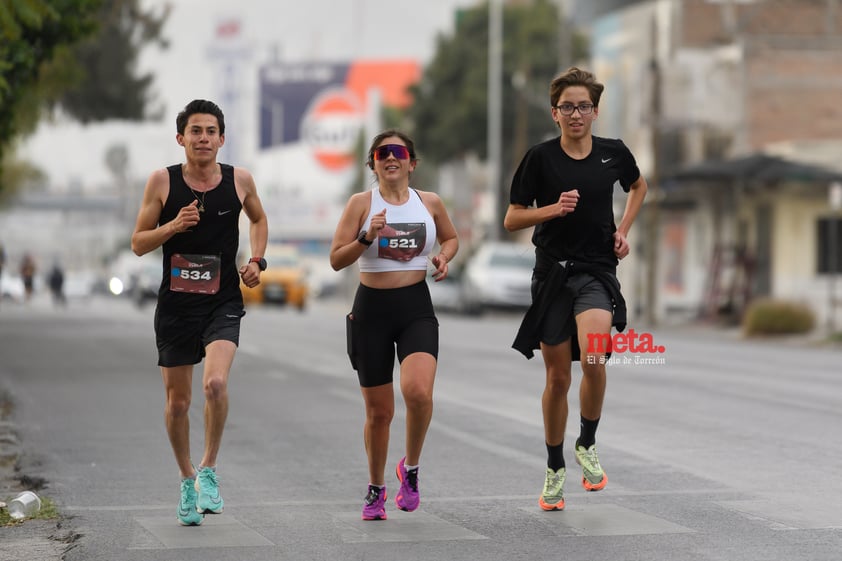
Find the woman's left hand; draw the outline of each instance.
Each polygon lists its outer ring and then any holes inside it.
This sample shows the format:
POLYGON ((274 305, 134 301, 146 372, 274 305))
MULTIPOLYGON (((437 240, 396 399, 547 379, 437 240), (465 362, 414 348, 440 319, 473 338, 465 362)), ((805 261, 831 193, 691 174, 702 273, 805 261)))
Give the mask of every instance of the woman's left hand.
POLYGON ((432 274, 436 282, 442 281, 447 277, 448 271, 448 258, 443 254, 441 253, 437 255, 432 257, 431 261, 436 269, 432 274))

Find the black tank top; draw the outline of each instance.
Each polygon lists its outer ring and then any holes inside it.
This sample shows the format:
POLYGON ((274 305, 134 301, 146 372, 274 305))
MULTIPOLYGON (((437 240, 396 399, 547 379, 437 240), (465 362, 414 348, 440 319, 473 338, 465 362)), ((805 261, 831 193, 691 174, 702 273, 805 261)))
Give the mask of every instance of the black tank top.
POLYGON ((200 223, 187 232, 176 234, 163 244, 163 275, 158 297, 159 308, 164 305, 168 310, 211 306, 234 299, 242 302, 236 259, 239 242, 239 217, 242 206, 235 188, 233 166, 221 163, 222 180, 217 186, 203 194, 194 191, 184 182, 181 163, 167 167, 170 181, 169 193, 158 223, 165 224, 176 217, 180 209, 199 198, 206 210, 200 214, 200 223), (170 290, 172 254, 219 255, 221 263, 219 292, 212 295, 177 292, 170 290))

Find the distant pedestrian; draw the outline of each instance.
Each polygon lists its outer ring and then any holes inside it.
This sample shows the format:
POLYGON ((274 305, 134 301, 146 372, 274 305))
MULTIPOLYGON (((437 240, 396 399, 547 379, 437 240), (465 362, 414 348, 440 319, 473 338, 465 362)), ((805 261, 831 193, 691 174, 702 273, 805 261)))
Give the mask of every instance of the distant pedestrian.
POLYGON ((604 86, 589 72, 573 67, 550 82, 551 117, 561 131, 561 135, 533 146, 525 154, 512 181, 509 206, 503 224, 509 232, 534 226, 532 240, 537 249, 532 288, 533 303, 526 313, 513 346, 530 359, 535 349, 540 347, 547 372, 542 400, 545 440, 548 456, 545 483, 538 505, 545 510, 564 509, 563 487, 567 471, 562 451, 568 413, 567 394, 572 382, 572 361, 580 359, 583 374, 580 387, 580 431, 574 447, 575 458, 583 470, 582 486, 589 491, 602 490, 609 480, 600 464, 595 445, 596 431, 601 416, 606 385, 605 350, 589 347, 588 340, 608 340, 613 326, 622 331, 625 327, 625 305, 616 276, 617 261, 628 255, 630 248, 627 237, 648 190, 631 152, 621 140, 596 137, 591 132, 604 86), (613 194, 616 181, 629 194, 619 226, 614 225, 613 194))
POLYGON ((0 243, 0 304, 4 296, 2 292, 2 285, 3 271, 6 259, 6 255, 4 247, 2 243, 0 243))
POLYGON ((222 513, 224 504, 220 493, 216 467, 228 410, 228 377, 239 341, 241 319, 245 314, 240 282, 249 287, 257 286, 266 264, 264 257, 268 236, 268 223, 253 177, 246 169, 216 162, 225 138, 224 114, 214 102, 194 99, 178 115, 176 140, 184 149, 186 162, 152 172, 147 182, 132 239, 132 249, 139 256, 163 247, 163 274, 155 316, 155 330, 158 354, 166 395, 165 424, 181 477, 181 495, 177 511, 178 522, 183 525, 201 525, 205 513, 222 513), (204 451, 200 463, 195 468, 191 458, 189 416, 194 365, 204 360, 204 451), (241 209, 248 218, 251 256, 248 263, 237 269, 236 262, 240 237, 239 228, 241 209))
POLYGON ((34 279, 36 271, 36 266, 35 261, 32 255, 28 253, 25 253, 22 259, 20 269, 20 275, 24 286, 25 294, 25 300, 27 301, 31 300, 34 290, 34 279))
POLYGON ((64 291, 64 272, 59 262, 55 262, 50 271, 48 277, 48 284, 52 295, 53 301, 56 306, 64 306, 66 303, 66 299, 64 291))
POLYGON ((2 243, 0 243, 0 300, 1 302, 3 297, 2 290, 2 276, 5 263, 6 259, 6 255, 4 247, 2 243))
POLYGON ((378 181, 373 189, 350 196, 335 233, 330 252, 330 265, 337 271, 358 262, 360 281, 351 311, 346 317, 348 353, 352 366, 357 372, 365 407, 364 443, 368 460, 369 482, 362 510, 363 520, 386 520, 385 472, 394 407, 393 370, 396 352, 400 365, 400 387, 406 406, 405 456, 397 463, 396 473, 401 486, 395 496, 396 507, 405 511, 415 511, 420 501, 418 482, 420 456, 433 411, 433 390, 439 346, 438 324, 426 279, 429 257, 436 282, 448 276, 448 265, 458 250, 457 232, 440 197, 432 192, 420 191, 410 186, 410 177, 418 162, 413 141, 403 132, 388 130, 376 135, 369 149, 367 163, 378 181))

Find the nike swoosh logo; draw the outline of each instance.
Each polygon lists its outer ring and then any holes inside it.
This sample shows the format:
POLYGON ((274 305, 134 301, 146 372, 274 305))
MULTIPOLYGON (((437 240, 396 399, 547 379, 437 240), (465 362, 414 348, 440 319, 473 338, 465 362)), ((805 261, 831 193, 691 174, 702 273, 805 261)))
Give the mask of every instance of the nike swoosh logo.
POLYGON ((610 161, 611 161, 612 158, 609 158, 605 159, 601 159, 602 164, 603 163, 606 163, 610 161))
POLYGON ((230 212, 231 212, 230 208, 229 210, 222 210, 218 211, 218 215, 221 216, 226 214, 230 212))

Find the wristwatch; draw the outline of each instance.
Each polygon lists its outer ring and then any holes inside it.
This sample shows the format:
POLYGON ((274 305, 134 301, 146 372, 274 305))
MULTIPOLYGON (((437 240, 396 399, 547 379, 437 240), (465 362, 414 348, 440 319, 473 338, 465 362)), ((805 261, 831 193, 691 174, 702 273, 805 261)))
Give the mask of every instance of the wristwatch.
POLYGON ((374 241, 369 241, 366 237, 367 232, 368 231, 365 230, 361 231, 357 239, 357 241, 366 246, 371 246, 373 242, 374 241))
POLYGON ((265 271, 267 267, 267 263, 265 259, 262 257, 252 257, 249 259, 249 263, 257 263, 260 270, 261 271, 265 271))

